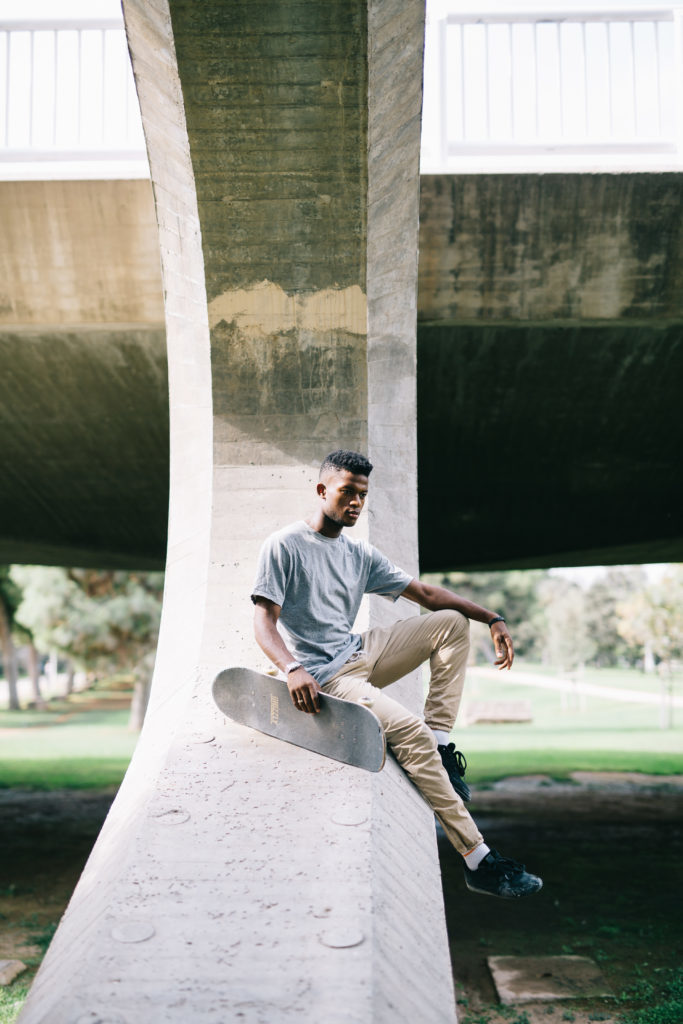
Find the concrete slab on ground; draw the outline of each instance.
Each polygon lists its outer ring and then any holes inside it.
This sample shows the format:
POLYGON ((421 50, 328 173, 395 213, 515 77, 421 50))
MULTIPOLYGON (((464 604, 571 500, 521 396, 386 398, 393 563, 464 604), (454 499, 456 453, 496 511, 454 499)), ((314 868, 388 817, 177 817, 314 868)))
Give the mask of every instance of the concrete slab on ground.
POLYGON ((578 998, 604 997, 612 995, 602 974, 596 963, 588 957, 571 955, 540 957, 491 956, 486 959, 501 1003, 508 1004, 578 998))

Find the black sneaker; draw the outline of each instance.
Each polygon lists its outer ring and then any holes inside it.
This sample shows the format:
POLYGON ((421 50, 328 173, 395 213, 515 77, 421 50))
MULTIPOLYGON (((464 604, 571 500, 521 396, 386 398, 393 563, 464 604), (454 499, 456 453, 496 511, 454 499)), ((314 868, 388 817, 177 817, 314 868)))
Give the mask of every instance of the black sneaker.
POLYGON ((541 878, 527 872, 523 865, 509 858, 503 857, 495 850, 491 849, 476 870, 469 870, 465 864, 464 870, 465 880, 468 889, 474 892, 508 898, 517 898, 534 894, 540 890, 543 884, 541 878))
POLYGON ((443 765, 448 774, 451 783, 454 789, 464 802, 469 802, 471 798, 470 790, 464 779, 467 763, 463 753, 455 749, 455 744, 451 742, 446 745, 438 745, 438 750, 441 756, 443 765))

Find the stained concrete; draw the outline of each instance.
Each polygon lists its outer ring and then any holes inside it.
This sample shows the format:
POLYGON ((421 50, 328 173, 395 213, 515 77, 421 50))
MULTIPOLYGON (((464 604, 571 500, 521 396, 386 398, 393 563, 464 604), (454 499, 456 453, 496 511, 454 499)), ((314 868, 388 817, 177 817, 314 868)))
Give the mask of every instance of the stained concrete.
POLYGON ((612 994, 599 967, 590 957, 572 955, 542 957, 534 956, 491 956, 486 959, 500 1000, 505 1006, 532 1002, 601 997, 608 997, 612 994))
POLYGON ((683 193, 680 174, 563 174, 463 175, 428 175, 421 177, 419 313, 421 323, 523 322, 548 323, 553 321, 594 322, 680 321, 683 317, 683 193))
POLYGON ((420 483, 420 549, 422 569, 553 566, 683 559, 683 489, 677 469, 683 438, 678 386, 683 368, 683 250, 681 177, 677 174, 425 175, 421 180, 418 361, 418 416, 420 483))
POLYGON ((163 568, 167 526, 168 462, 168 422, 166 340, 163 328, 129 324, 107 326, 91 325, 68 328, 51 325, 0 329, 0 423, 4 485, 0 513, 0 561, 150 568, 163 568))
POLYGON ((683 327, 653 323, 647 326, 476 325, 420 326, 418 336, 418 433, 420 476, 420 549, 422 569, 540 566, 683 560, 683 483, 677 469, 683 444, 683 421, 678 413, 683 372, 683 327))
MULTIPOLYGON (((417 187, 423 8, 419 2, 201 3, 125 0, 124 9, 148 145, 159 226, 169 348, 171 468, 169 543, 164 612, 150 708, 134 760, 21 1016, 22 1022, 120 1019, 125 1022, 176 1021, 318 1022, 453 1021, 455 1013, 432 813, 391 758, 379 776, 337 764, 228 722, 210 703, 210 678, 225 665, 262 663, 252 637, 249 591, 259 545, 266 534, 308 511, 314 499, 317 463, 334 446, 386 449, 388 426, 406 439, 391 451, 406 500, 371 512, 364 531, 417 566, 414 390, 417 187), (385 364, 377 392, 368 371, 370 361, 385 364), (404 261, 392 259, 399 245, 408 245, 404 261), (324 64, 325 79, 307 87, 324 64)), ((361 626, 379 619, 371 604, 363 610, 361 626)), ((420 687, 408 682, 406 697, 417 703, 420 687)))
MULTIPOLYGON (((678 453, 683 439, 675 383, 681 372, 681 257, 679 176, 671 174, 431 176, 422 178, 418 356, 421 556, 424 569, 682 560, 678 453)), ((187 96, 200 96, 192 137, 211 269, 208 316, 214 339, 216 441, 238 464, 275 457, 295 412, 300 455, 313 461, 330 430, 344 431, 352 446, 364 447, 364 414, 352 397, 365 373, 373 397, 368 442, 377 457, 377 512, 399 500, 413 522, 415 496, 399 468, 415 437, 402 427, 415 400, 415 353, 396 325, 413 316, 414 291, 400 279, 417 257, 401 220, 419 199, 401 134, 383 144, 383 110, 344 112, 344 133, 330 93, 337 44, 349 58, 338 74, 349 97, 353 46, 338 24, 320 56, 298 31, 283 41, 275 30, 262 35, 260 66, 245 58, 246 32, 229 55, 208 39, 201 74, 191 46, 187 52, 187 96), (307 98, 329 122, 333 143, 322 146, 320 128, 279 129, 275 123, 240 129, 236 142, 213 153, 205 121, 206 79, 219 97, 237 95, 239 109, 222 111, 215 136, 230 131, 267 86, 276 106, 284 104, 296 68, 307 98), (367 119, 371 153, 365 172, 376 196, 365 212, 350 190, 351 142, 367 119), (281 245, 290 215, 304 217, 304 237, 281 245), (372 326, 367 366, 359 357, 366 315, 372 326), (267 242, 254 237, 256 211, 269 222, 267 242), (346 232, 343 258, 330 261, 339 232, 346 232), (275 170, 263 167, 263 155, 277 143, 275 170), (315 252, 309 237, 314 227, 325 241, 315 252), (364 223, 381 225, 360 245, 364 223), (387 216, 396 226, 390 234, 380 228, 387 216), (267 85, 254 77, 261 66, 267 85)), ((163 564, 168 470, 163 449, 167 418, 158 253, 151 238, 152 196, 146 182, 2 183, 0 201, 12 246, 3 250, 4 293, 0 341, 8 442, 3 449, 5 492, 0 548, 10 560, 156 567, 163 564), (17 337, 31 341, 20 353, 17 337)), ((157 205, 165 239, 178 239, 179 218, 156 183, 157 205)), ((387 37, 411 34, 411 13, 388 16, 387 37)), ((380 61, 372 74, 400 92, 392 63, 380 61)), ((406 565, 411 551, 401 540, 393 554, 406 565)), ((166 246, 167 275, 182 258, 166 246)), ((156 141, 168 149, 172 135, 165 122, 156 141)), ((168 296, 182 314, 183 301, 168 296)))
POLYGON ((165 321, 152 191, 149 180, 129 181, 49 181, 1 182, 0 187, 0 216, 3 228, 3 244, 0 250, 0 325, 150 324, 160 329, 165 321))

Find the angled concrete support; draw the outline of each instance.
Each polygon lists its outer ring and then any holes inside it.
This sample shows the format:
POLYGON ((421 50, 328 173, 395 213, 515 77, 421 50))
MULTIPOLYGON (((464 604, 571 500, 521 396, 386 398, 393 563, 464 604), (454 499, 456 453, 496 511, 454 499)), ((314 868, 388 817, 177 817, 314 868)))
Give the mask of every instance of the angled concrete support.
MULTIPOLYGON (((417 571, 415 429, 415 309, 419 138, 423 9, 417 0, 276 2, 123 0, 149 149, 160 233, 169 344, 172 464, 168 569, 163 622, 150 713, 131 767, 20 1019, 24 1022, 116 1021, 120 1024, 302 1021, 347 1024, 454 1020, 453 995, 432 814, 392 759, 378 776, 348 768, 236 726, 216 713, 209 698, 212 675, 225 665, 263 663, 251 637, 250 586, 259 545, 266 534, 309 510, 319 458, 333 447, 368 448, 377 466, 367 528, 373 541, 410 570, 417 571)), ((418 703, 418 684, 406 680, 403 699, 418 703)), ((381 621, 381 608, 369 608, 364 621, 381 621)))

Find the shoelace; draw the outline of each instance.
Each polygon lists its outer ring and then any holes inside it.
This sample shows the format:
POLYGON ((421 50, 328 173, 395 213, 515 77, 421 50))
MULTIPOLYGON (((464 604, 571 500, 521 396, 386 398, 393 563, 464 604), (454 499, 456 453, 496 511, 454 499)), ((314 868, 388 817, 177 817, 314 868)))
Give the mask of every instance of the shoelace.
POLYGON ((465 775, 467 764, 466 758, 462 752, 456 749, 454 743, 449 743, 446 749, 448 760, 453 761, 458 772, 461 777, 465 775))
POLYGON ((503 869, 505 878, 513 874, 526 871, 525 865, 522 864, 511 858, 505 857, 501 855, 496 851, 492 850, 491 852, 494 856, 495 863, 503 869))

